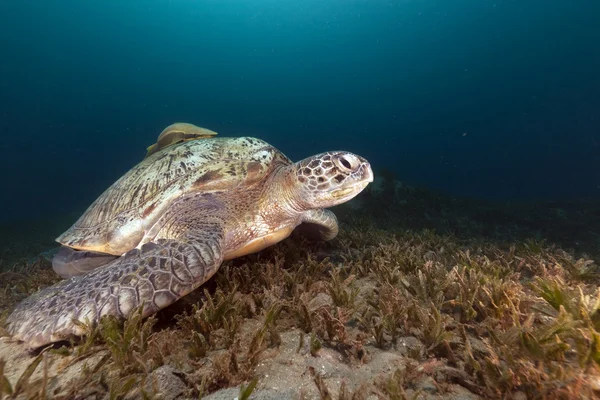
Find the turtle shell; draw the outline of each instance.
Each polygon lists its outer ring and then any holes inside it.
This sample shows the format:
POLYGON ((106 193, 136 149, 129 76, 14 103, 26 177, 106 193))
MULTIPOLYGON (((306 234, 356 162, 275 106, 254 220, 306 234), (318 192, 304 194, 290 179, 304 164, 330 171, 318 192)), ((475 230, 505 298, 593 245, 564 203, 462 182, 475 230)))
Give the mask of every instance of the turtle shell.
POLYGON ((126 173, 97 198, 71 228, 66 231, 56 239, 60 244, 76 249, 120 255, 143 244, 145 235, 175 200, 190 193, 224 191, 234 188, 241 189, 251 186, 267 177, 276 165, 288 165, 292 162, 278 150, 262 140, 248 137, 239 138, 217 138, 189 141, 170 146, 146 158, 126 173))

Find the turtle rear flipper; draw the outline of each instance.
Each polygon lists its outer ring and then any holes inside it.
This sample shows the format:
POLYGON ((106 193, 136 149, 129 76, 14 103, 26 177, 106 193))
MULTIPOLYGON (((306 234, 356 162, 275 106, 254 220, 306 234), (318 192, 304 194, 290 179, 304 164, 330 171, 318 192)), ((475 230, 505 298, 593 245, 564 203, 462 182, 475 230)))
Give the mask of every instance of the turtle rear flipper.
POLYGON ((146 317, 171 304, 200 286, 216 272, 222 262, 223 227, 221 223, 203 221, 200 227, 184 227, 182 237, 177 239, 162 239, 145 244, 139 249, 134 249, 106 265, 87 274, 62 281, 31 296, 19 304, 7 320, 8 328, 14 339, 24 341, 32 349, 51 343, 86 334, 85 329, 73 320, 86 324, 96 325, 103 316, 112 315, 124 320, 143 304, 142 316, 146 317))

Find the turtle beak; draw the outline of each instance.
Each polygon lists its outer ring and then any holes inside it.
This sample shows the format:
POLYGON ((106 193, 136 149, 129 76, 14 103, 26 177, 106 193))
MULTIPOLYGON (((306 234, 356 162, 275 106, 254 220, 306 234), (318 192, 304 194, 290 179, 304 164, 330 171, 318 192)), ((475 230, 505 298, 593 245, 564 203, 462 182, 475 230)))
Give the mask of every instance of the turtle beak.
POLYGON ((365 160, 363 165, 364 175, 363 181, 365 181, 368 185, 368 183, 372 183, 374 180, 374 175, 371 167, 369 163, 365 160))
POLYGON ((335 190, 331 193, 332 198, 337 200, 346 198, 346 201, 351 199, 364 190, 369 183, 373 182, 374 178, 372 169, 368 161, 361 157, 360 158, 361 164, 353 174, 352 179, 354 182, 339 189, 335 190))
POLYGON ((361 165, 357 168, 355 173, 353 174, 357 184, 364 184, 363 188, 361 190, 374 180, 374 175, 371 167, 369 162, 363 158, 358 156, 361 165))

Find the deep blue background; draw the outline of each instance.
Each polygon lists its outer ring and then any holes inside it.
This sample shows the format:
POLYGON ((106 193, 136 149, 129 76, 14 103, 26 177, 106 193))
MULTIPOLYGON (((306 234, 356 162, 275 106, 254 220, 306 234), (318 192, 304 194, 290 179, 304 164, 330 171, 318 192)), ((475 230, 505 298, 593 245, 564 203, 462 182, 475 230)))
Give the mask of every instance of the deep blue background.
POLYGON ((273 143, 294 160, 328 149, 346 148, 369 158, 375 168, 386 167, 396 171, 399 179, 464 196, 499 199, 557 198, 600 195, 600 2, 588 0, 475 0, 401 1, 334 0, 76 1, 19 1, 0 1, 0 141, 1 160, 0 219, 84 210, 104 189, 144 156, 145 150, 167 124, 184 120, 218 131, 221 136, 254 135, 273 143))

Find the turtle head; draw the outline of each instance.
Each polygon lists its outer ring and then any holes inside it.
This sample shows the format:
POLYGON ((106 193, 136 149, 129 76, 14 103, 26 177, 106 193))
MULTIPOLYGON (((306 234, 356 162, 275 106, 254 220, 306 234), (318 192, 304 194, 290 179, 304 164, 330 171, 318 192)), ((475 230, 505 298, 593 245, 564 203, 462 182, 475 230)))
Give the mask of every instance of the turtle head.
POLYGON ((333 151, 315 155, 295 163, 291 166, 293 173, 293 184, 295 188, 293 197, 298 208, 303 209, 326 208, 343 203, 351 199, 361 192, 373 179, 373 173, 370 165, 367 160, 357 155, 343 151, 333 151))

